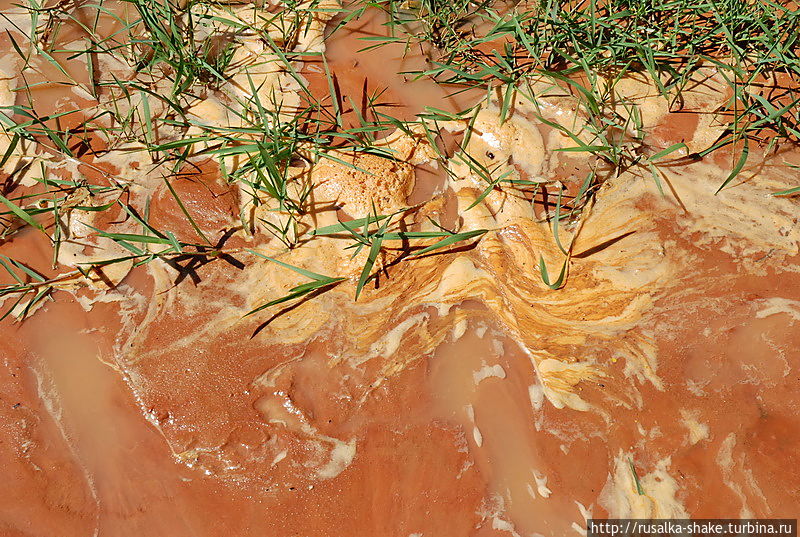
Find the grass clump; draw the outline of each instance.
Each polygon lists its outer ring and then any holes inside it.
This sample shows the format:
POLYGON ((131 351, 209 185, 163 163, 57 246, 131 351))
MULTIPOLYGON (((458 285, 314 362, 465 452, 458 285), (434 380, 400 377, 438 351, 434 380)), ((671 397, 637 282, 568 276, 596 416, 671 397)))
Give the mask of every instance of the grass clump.
MULTIPOLYGON (((23 63, 25 83, 17 91, 28 98, 26 104, 7 106, 0 118, 10 140, 0 163, 5 166, 24 143, 39 149, 40 160, 92 165, 83 156, 100 157, 114 151, 140 151, 148 156, 152 169, 162 169, 166 189, 201 241, 181 241, 172 231, 158 229, 124 200, 133 181, 94 167, 104 182, 53 179, 43 167, 39 194, 3 192, 0 197, 8 235, 26 227, 47 235, 54 249, 54 265, 65 231, 58 223, 63 211, 119 210, 143 232, 126 233, 97 229, 96 236, 115 242, 131 255, 96 262, 97 267, 132 259, 136 264, 189 256, 219 257, 226 251, 203 232, 170 180, 182 168, 201 158, 217 159, 226 182, 237 185, 247 198, 242 214, 242 229, 252 232, 256 224, 246 214, 266 202, 275 218, 257 222, 289 250, 322 235, 351 240, 353 253, 368 252, 356 285, 356 299, 373 275, 380 252, 388 245, 426 239, 433 242, 404 252, 411 259, 481 236, 488 230, 395 231, 398 214, 377 215, 304 233, 300 221, 309 213, 313 192, 290 171, 299 160, 308 166, 324 157, 352 167, 329 150, 360 152, 392 158, 376 141, 389 129, 411 127, 381 106, 382 92, 373 93, 360 106, 341 91, 323 53, 306 43, 308 28, 333 14, 329 34, 372 11, 384 11, 386 33, 365 38, 364 55, 398 42, 425 53, 427 66, 404 74, 430 79, 457 94, 472 90, 486 92, 498 106, 503 122, 511 116, 520 99, 539 111, 541 80, 576 99, 583 129, 538 113, 538 119, 575 142, 567 151, 586 154, 592 169, 576 194, 568 197, 559 186, 555 211, 548 214, 555 239, 566 260, 554 281, 542 259, 539 269, 545 285, 556 290, 565 283, 571 251, 559 238, 559 228, 578 217, 606 176, 639 166, 647 170, 662 193, 660 168, 682 157, 700 158, 725 147, 732 149, 731 173, 719 188, 728 187, 757 147, 769 150, 800 140, 799 50, 800 12, 777 1, 724 2, 719 0, 535 0, 513 3, 490 0, 358 0, 341 8, 319 0, 285 2, 279 9, 240 8, 212 1, 125 0, 123 10, 109 3, 45 5, 33 0, 18 5, 30 15, 29 30, 19 27, 7 34, 23 63), (691 153, 684 143, 658 148, 649 141, 638 105, 619 92, 620 82, 630 76, 646 77, 674 112, 684 106, 684 95, 699 71, 712 68, 726 81, 726 100, 713 112, 724 125, 716 141, 691 153), (27 81, 25 69, 39 70, 48 65, 65 88, 78 88, 96 101, 85 107, 42 114, 32 94, 42 81, 27 81), (328 91, 312 90, 296 68, 299 61, 319 60, 328 91), (194 104, 215 98, 230 124, 212 124, 191 113, 194 104), (104 204, 66 207, 82 188, 113 201, 104 204), (61 63, 83 58, 88 72, 84 81, 61 63), (257 47, 257 63, 241 63, 243 46, 257 47), (279 84, 270 91, 265 79, 273 71, 279 84), (66 45, 61 37, 66 28, 78 36, 66 45), (98 67, 115 60, 122 71, 98 67), (298 98, 288 105, 280 95, 290 93, 298 98), (53 203, 37 205, 44 197, 53 203)), ((3 287, 0 293, 32 297, 21 317, 50 294, 56 283, 19 261, 3 258, 2 266, 15 283, 3 287)), ((475 160, 465 150, 470 133, 468 128, 458 156, 487 185, 473 206, 497 189, 525 182, 475 160)), ((430 109, 418 120, 443 161, 449 158, 431 124, 474 120, 478 107, 458 113, 430 109)), ((343 280, 337 276, 324 276, 268 258, 311 279, 261 308, 331 288, 343 280)), ((791 195, 796 188, 775 195, 791 195)))

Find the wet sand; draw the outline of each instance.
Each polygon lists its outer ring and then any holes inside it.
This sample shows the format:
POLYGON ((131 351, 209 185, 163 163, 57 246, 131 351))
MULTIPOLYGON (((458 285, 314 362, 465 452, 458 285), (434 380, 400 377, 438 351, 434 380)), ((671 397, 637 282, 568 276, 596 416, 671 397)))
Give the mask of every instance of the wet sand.
MULTIPOLYGON (((428 536, 581 535, 589 517, 795 517, 800 500, 800 474, 796 469, 800 296, 796 200, 769 195, 797 175, 785 164, 799 161, 797 152, 787 151, 746 169, 741 184, 714 196, 732 161, 723 151, 703 161, 664 170, 669 192, 662 197, 648 175, 634 171, 607 178, 575 239, 567 286, 548 290, 537 271, 540 255, 555 274, 562 260, 549 222, 536 222, 554 199, 528 200, 525 191, 495 189, 471 211, 462 210, 481 195, 482 184, 454 160, 452 176, 415 164, 408 197, 428 214, 490 232, 465 246, 411 261, 386 256, 378 277, 353 301, 359 265, 336 239, 321 239, 319 251, 294 249, 280 259, 325 274, 346 274, 348 281, 299 305, 243 315, 297 283, 293 275, 246 252, 247 247, 273 254, 276 242, 263 230, 250 237, 238 230, 241 193, 223 182, 215 162, 198 159, 173 178, 173 186, 205 236, 231 253, 221 258, 194 256, 136 267, 112 290, 81 286, 58 294, 22 323, 3 322, 0 404, 0 533, 5 536, 218 536, 428 536)), ((409 119, 429 106, 455 111, 464 106, 435 85, 385 76, 403 70, 387 51, 356 60, 354 37, 373 30, 374 21, 358 34, 338 33, 325 52, 345 96, 388 86, 384 99, 409 119)), ((555 151, 564 138, 518 112, 507 164, 527 175, 561 180, 575 191, 587 169, 586 159, 555 151)), ((151 190, 150 221, 186 241, 200 238, 162 184, 144 183, 151 190)), ((0 252, 54 275, 47 238, 28 229, 4 239, 0 252)), ((693 138, 699 122, 671 113, 659 119, 652 136, 662 147, 693 138)), ((483 159, 506 133, 488 113, 472 147, 483 159)), ((336 215, 355 217, 361 198, 345 191, 315 224, 335 222, 336 215)), ((135 176, 144 163, 97 161, 114 175, 135 176)), ((312 86, 321 82, 307 63, 305 73, 312 86)), ((411 217, 408 226, 423 229, 425 219, 411 217)))

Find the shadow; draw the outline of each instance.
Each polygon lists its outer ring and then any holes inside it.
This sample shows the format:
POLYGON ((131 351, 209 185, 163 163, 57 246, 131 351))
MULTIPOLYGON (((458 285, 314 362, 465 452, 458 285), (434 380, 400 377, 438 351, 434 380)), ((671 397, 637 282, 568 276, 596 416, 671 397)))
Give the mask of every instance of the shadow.
POLYGON ((274 320, 298 307, 307 301, 312 299, 334 288, 341 282, 337 282, 326 287, 321 288, 311 292, 304 296, 295 303, 283 308, 258 325, 251 335, 250 339, 254 338, 274 320))
POLYGON ((585 258, 597 253, 607 248, 625 238, 637 232, 635 231, 631 231, 605 241, 582 252, 572 255, 573 258, 585 258))
MULTIPOLYGON (((414 259, 421 259, 444 254, 461 253, 470 251, 474 249, 480 241, 480 240, 485 234, 469 239, 474 242, 467 244, 463 244, 459 246, 442 248, 441 250, 432 252, 419 256, 415 256, 414 259)), ((406 256, 401 259, 408 259, 406 256)), ((424 248, 420 246, 420 250, 424 248)))
POLYGON ((222 253, 217 255, 211 255, 214 251, 222 249, 224 245, 233 235, 237 229, 228 229, 220 238, 214 246, 205 247, 200 245, 198 248, 198 254, 191 254, 183 255, 170 259, 165 259, 164 262, 166 263, 178 273, 173 283, 173 287, 178 285, 188 277, 196 287, 202 280, 197 271, 200 268, 217 259, 220 259, 239 270, 245 269, 245 264, 231 255, 226 253, 222 253))

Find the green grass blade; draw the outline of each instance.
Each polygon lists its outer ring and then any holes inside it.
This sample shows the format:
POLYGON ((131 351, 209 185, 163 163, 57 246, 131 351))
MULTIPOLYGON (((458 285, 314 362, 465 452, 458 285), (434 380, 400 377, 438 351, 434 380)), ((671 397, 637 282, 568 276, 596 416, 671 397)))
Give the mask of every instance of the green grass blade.
POLYGON ((410 256, 418 256, 427 254, 448 246, 480 236, 490 231, 486 229, 479 229, 472 231, 452 234, 421 250, 412 253, 410 256))

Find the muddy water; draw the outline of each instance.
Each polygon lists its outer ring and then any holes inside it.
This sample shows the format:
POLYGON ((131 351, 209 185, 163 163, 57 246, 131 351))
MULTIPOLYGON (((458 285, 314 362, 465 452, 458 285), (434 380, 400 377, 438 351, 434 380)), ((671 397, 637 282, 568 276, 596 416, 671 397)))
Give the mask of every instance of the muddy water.
MULTIPOLYGON (((222 259, 183 259, 136 268, 113 290, 79 287, 58 294, 23 324, 4 324, 0 426, 3 494, 0 515, 2 535, 234 535, 405 536, 581 535, 587 516, 680 517, 794 516, 799 502, 800 476, 796 469, 800 295, 795 201, 768 195, 792 185, 792 151, 747 170, 743 183, 714 197, 728 159, 669 169, 664 178, 672 195, 661 196, 647 175, 627 174, 607 180, 575 241, 567 286, 555 292, 543 285, 537 266, 541 255, 555 273, 561 259, 547 223, 538 224, 526 197, 512 189, 494 191, 471 211, 465 211, 485 187, 454 161, 452 180, 438 174, 388 177, 433 216, 458 203, 460 225, 491 229, 475 246, 411 261, 386 260, 381 276, 354 302, 354 281, 361 267, 335 238, 307 250, 279 251, 264 231, 250 238, 236 231, 240 199, 209 161, 173 179, 176 190, 212 243, 226 236, 230 255, 222 259), (243 318, 249 310, 295 285, 291 275, 246 253, 252 247, 323 274, 343 274, 352 280, 272 317, 272 311, 243 318)), ((387 98, 411 117, 428 105, 456 111, 461 105, 436 86, 395 76, 406 65, 388 52, 358 57, 356 37, 374 32, 381 20, 368 18, 355 32, 338 34, 328 44, 327 56, 345 94, 388 86, 387 98)), ((586 160, 553 151, 563 140, 520 116, 505 128, 488 115, 480 117, 473 149, 482 160, 508 152, 514 163, 528 172, 566 181, 582 178, 586 160)), ((24 231, 3 242, 1 252, 47 274, 53 273, 48 242, 42 235, 24 231)), ((151 221, 185 239, 198 239, 166 190, 143 181, 152 190, 151 221)), ((699 123, 686 120, 684 133, 663 116, 653 128, 663 146, 692 137, 699 123)), ((337 201, 349 212, 361 199, 346 191, 337 201)), ((136 174, 136 167, 116 161, 113 173, 136 174)), ((552 106, 564 113, 570 105, 554 98, 552 106)))
MULTIPOLYGON (((375 43, 370 38, 385 35, 387 16, 379 12, 368 12, 365 16, 348 26, 346 32, 334 34, 327 42, 326 57, 332 73, 341 86, 343 94, 359 105, 365 95, 383 95, 380 101, 398 118, 411 119, 430 108, 456 113, 474 103, 479 95, 475 92, 459 91, 440 85, 427 78, 418 78, 412 74, 401 74, 428 69, 433 65, 423 50, 415 49, 409 50, 405 43, 391 43, 371 51, 363 51, 375 43)), ((333 19, 331 25, 337 24, 337 19, 333 19)))

